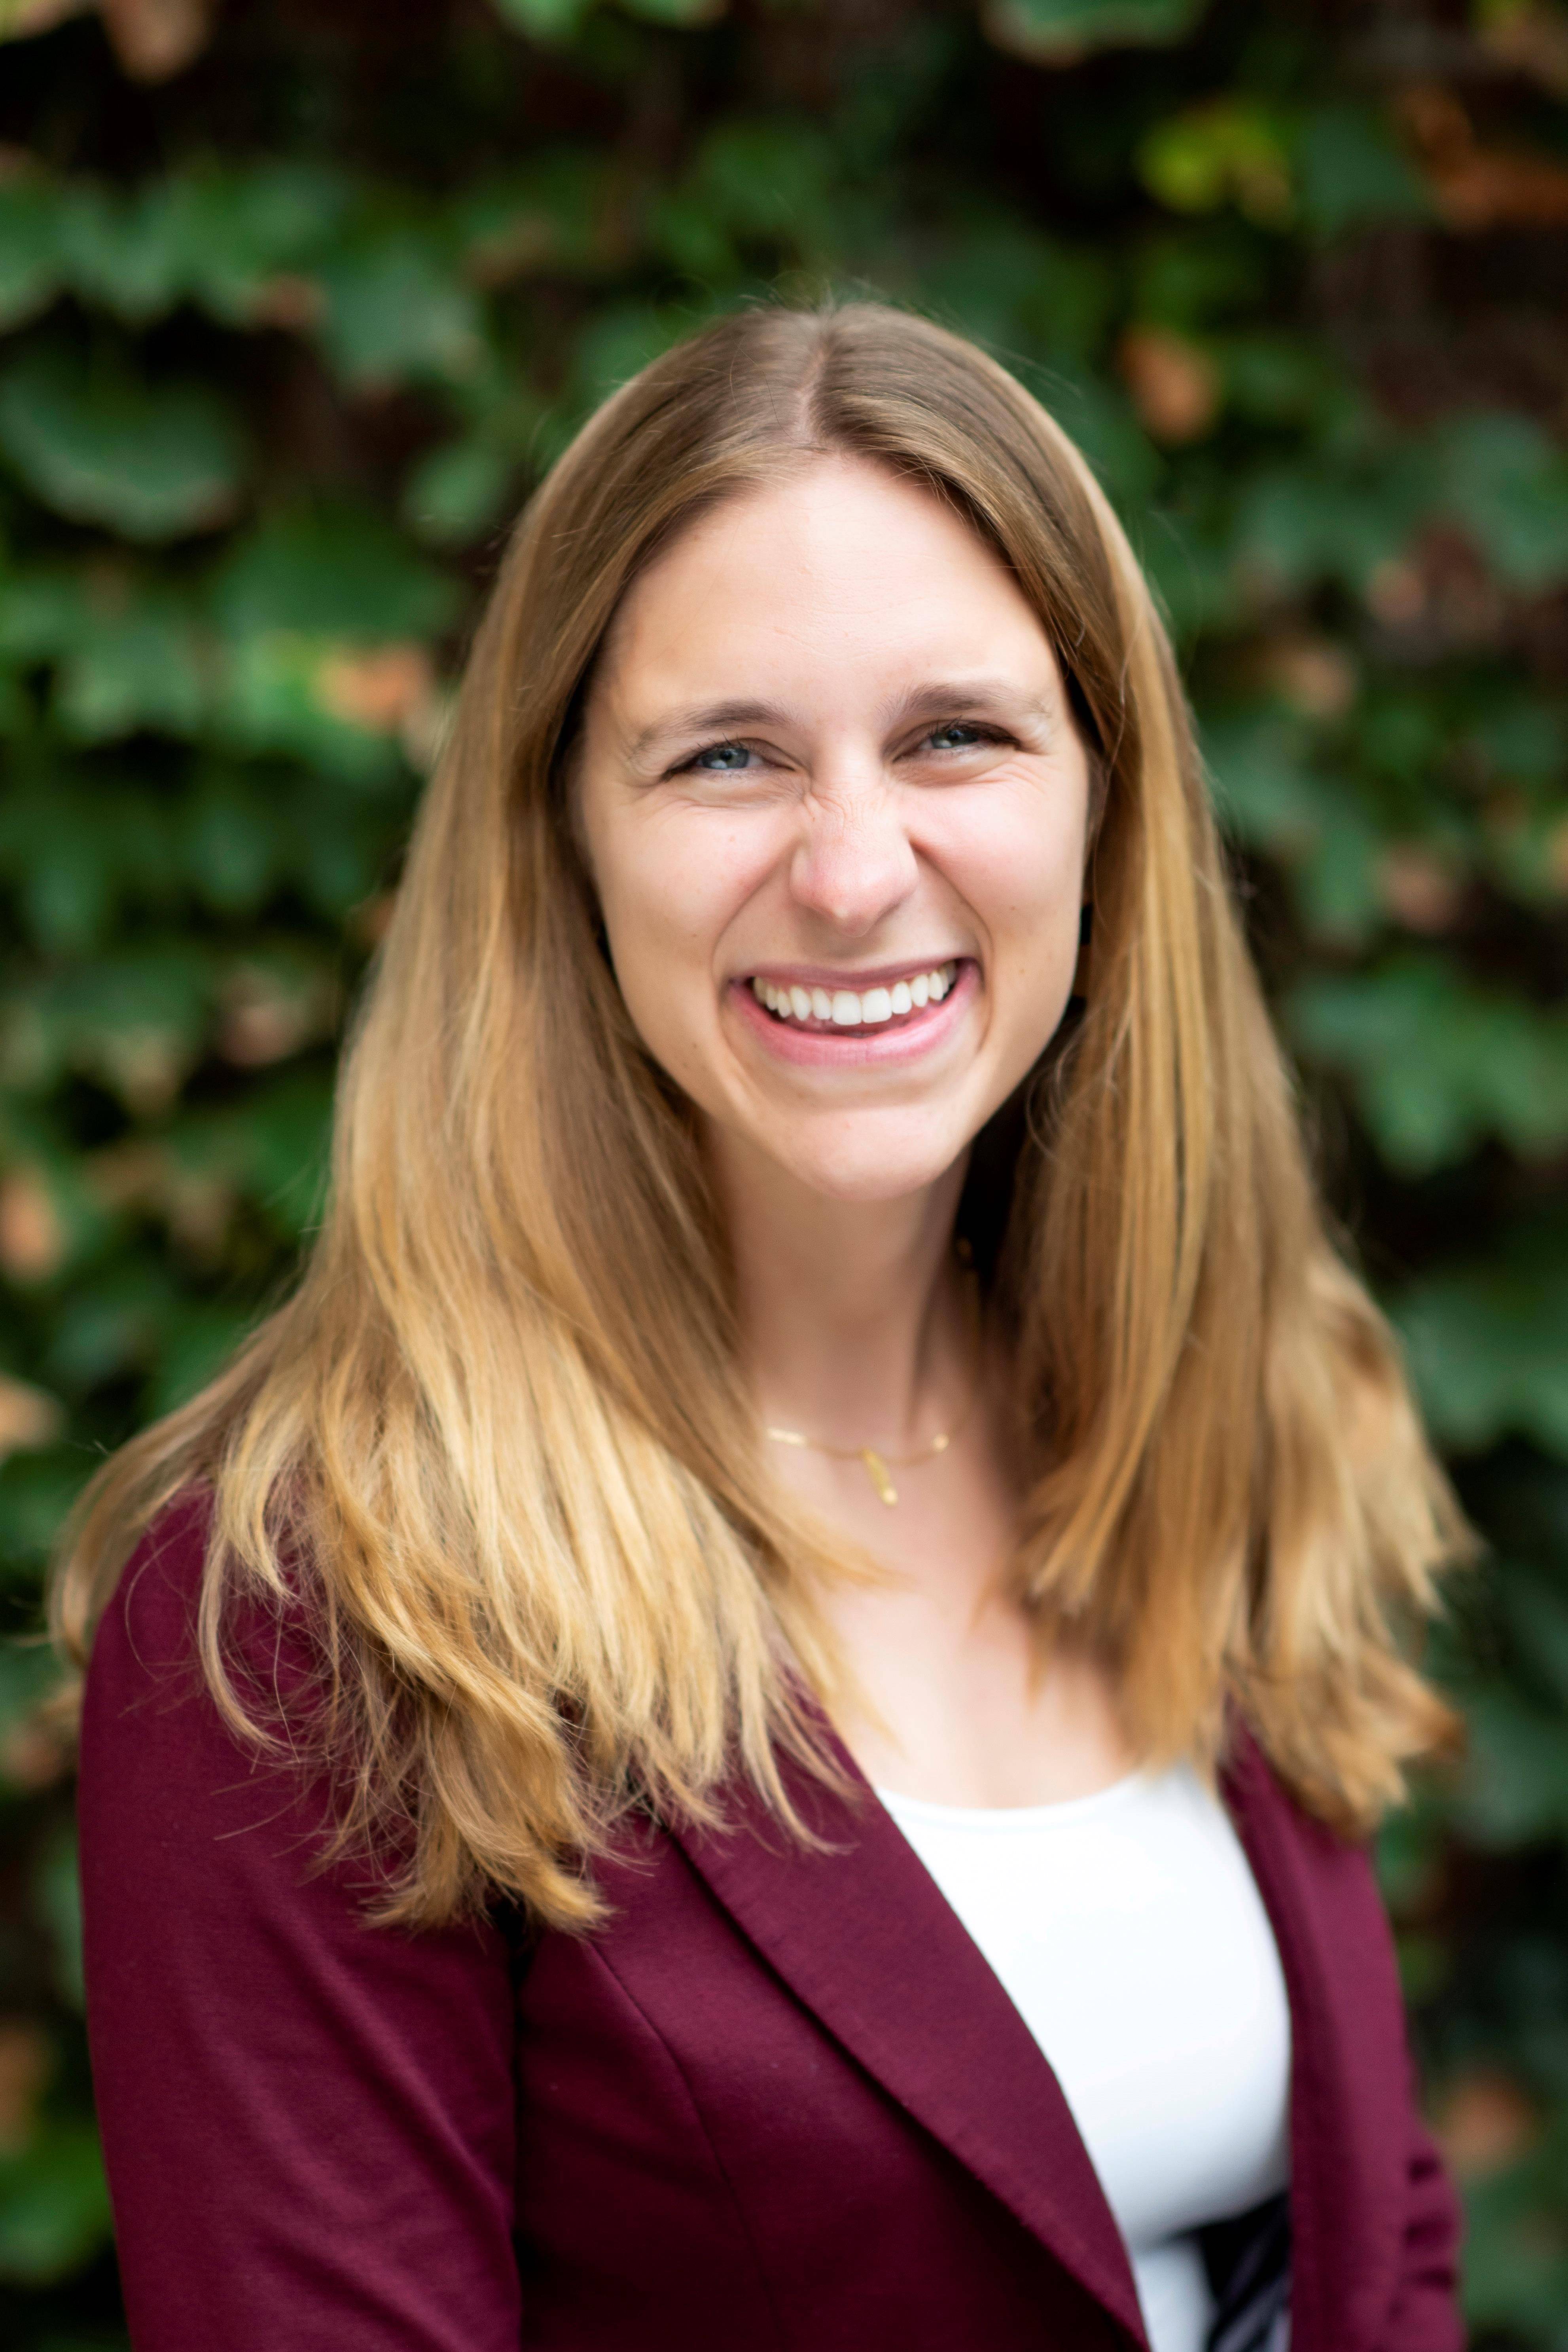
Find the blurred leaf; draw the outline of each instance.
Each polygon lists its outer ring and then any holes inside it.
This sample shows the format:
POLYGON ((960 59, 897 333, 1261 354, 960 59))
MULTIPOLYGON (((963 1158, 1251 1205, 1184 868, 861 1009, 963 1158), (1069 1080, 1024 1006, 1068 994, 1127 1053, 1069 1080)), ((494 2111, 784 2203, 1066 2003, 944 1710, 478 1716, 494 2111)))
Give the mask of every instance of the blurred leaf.
POLYGON ((1041 64, 1070 63, 1089 51, 1104 47, 1173 44, 1184 37, 1203 13, 1207 0, 987 0, 982 13, 985 32, 995 44, 1041 64))
POLYGON ((331 253, 316 273, 327 300, 321 335, 331 361, 350 386, 377 388, 412 377, 459 378, 473 373, 481 358, 480 321, 476 297, 458 276, 455 262, 440 240, 416 230, 400 227, 363 237, 331 253))
POLYGON ((1288 141, 1284 128, 1268 108, 1240 96, 1227 96, 1187 110, 1156 126, 1145 135, 1137 155, 1140 177, 1160 202, 1177 213, 1205 214, 1234 201, 1247 216, 1266 225, 1284 225, 1293 213, 1294 194, 1288 141))
POLYGON ((122 737, 145 727, 184 737, 196 733, 209 703, 214 678, 213 657, 194 614, 172 600, 162 600, 154 593, 144 594, 122 616, 105 615, 86 630, 59 668, 56 709, 65 733, 79 740, 101 741, 122 737))
POLYGON ((173 183, 155 181, 131 195, 83 180, 67 183, 60 191, 56 232, 64 278, 86 300, 133 324, 142 324, 167 311, 176 299, 182 285, 184 260, 178 227, 179 194, 173 183))
POLYGON ((715 22, 728 12, 729 0, 620 0, 620 5, 630 14, 653 23, 682 26, 697 26, 715 22))
POLYGON ((89 2122, 71 2119, 50 2124, 21 2155, 0 2158, 0 2278, 37 2284, 69 2274, 108 2242, 110 2232, 110 2209, 96 2132, 89 2122))
POLYGON ((1475 1451, 1518 1432, 1562 1459, 1568 1459, 1568 1351, 1563 1341, 1568 1327, 1568 1249, 1560 1234, 1549 1231, 1517 1240, 1493 1261, 1432 1273, 1409 1285, 1393 1303, 1425 1410, 1440 1439, 1458 1448, 1475 1451))
POLYGON ((524 33, 545 40, 563 39, 575 32, 595 6, 597 0, 491 0, 500 16, 524 33))
POLYGON ((1518 415, 1492 414, 1458 418, 1444 428, 1437 438, 1439 499, 1453 518, 1466 526, 1505 582, 1524 589, 1539 589, 1568 576, 1568 459, 1531 420, 1518 415))
POLYGON ((459 544, 473 538, 497 518, 503 505, 516 464, 506 451, 476 436, 432 452, 412 473, 404 495, 403 509, 410 528, 432 545, 459 544))
POLYGON ((1425 186, 1382 118, 1367 110, 1342 104, 1318 109, 1309 115, 1299 133, 1295 153, 1296 173, 1303 214, 1309 225, 1323 236, 1335 236, 1369 221, 1426 217, 1431 208, 1425 186))
POLYGON ((0 377, 0 449, 21 478, 45 504, 73 521, 107 526, 135 541, 161 541, 210 529, 231 517, 238 502, 244 463, 240 435, 226 404, 205 385, 167 383, 154 392, 123 376, 85 370, 64 352, 39 347, 15 360, 0 377))
POLYGON ((1379 570, 1400 556, 1419 521, 1427 481, 1426 468, 1413 458, 1408 462, 1341 471, 1337 466, 1261 467, 1253 472, 1239 495, 1234 545, 1237 558, 1271 584, 1296 592, 1325 579, 1362 593, 1379 570))
POLYGON ((339 232, 352 200, 352 184, 343 175, 316 162, 282 157, 242 170, 227 171, 203 164, 173 178, 170 184, 183 259, 183 283, 191 297, 225 322, 299 327, 311 322, 320 302, 310 270, 339 232))
POLYGON ((1493 1133, 1524 1154, 1542 1152, 1568 1143, 1568 1015, 1541 1012, 1514 997, 1469 986, 1436 958, 1409 956, 1352 978, 1319 977, 1300 982, 1286 1001, 1290 1030, 1308 1054, 1350 1076, 1359 1108, 1389 1163, 1398 1169, 1418 1173, 1459 1159, 1493 1133))
POLYGON ((38 1913, 49 1929, 54 1947, 56 1990, 68 2006, 79 2011, 85 2004, 82 1960, 82 1924, 75 1830, 67 1823, 43 1850, 35 1873, 35 1892, 38 1913))
POLYGON ((605 159, 595 152, 559 148, 539 151, 504 176, 485 178, 458 193, 449 214, 452 235, 468 277, 483 285, 501 285, 520 275, 536 271, 597 276, 621 254, 624 238, 615 224, 611 173, 605 159))
POLYGON ((216 576, 213 600, 216 617, 236 640, 273 632, 365 642, 386 638, 426 635, 447 625, 455 614, 458 594, 453 583, 411 550, 381 514, 338 505, 274 514, 234 549, 216 576))
POLYGON ((61 277, 57 221, 57 200, 52 184, 39 172, 26 172, 0 181, 0 331, 15 328, 54 299, 61 277))
POLYGON ((1496 1687, 1470 1694, 1466 1706, 1472 1744, 1462 1802, 1466 1825, 1478 1841, 1490 1846, 1523 1845, 1544 1838, 1568 1835, 1568 1724, 1560 1714, 1531 1708, 1513 1692, 1496 1687))

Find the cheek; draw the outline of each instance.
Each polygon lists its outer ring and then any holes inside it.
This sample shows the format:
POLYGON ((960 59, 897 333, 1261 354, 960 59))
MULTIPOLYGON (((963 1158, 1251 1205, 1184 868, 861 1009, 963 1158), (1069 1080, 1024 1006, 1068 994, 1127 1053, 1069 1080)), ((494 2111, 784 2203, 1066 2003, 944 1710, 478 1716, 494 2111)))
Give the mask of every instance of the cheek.
POLYGON ((660 1046, 649 1026, 689 1035, 717 1004, 715 980, 721 948, 729 925, 768 870, 768 851, 760 828, 711 811, 668 809, 630 813, 595 845, 595 875, 613 962, 629 1009, 651 1048, 660 1046))
POLYGON ((942 863, 949 877, 985 929, 998 978, 1016 975, 1040 980, 1076 961, 1085 862, 1088 782, 1073 779, 1043 787, 1036 782, 1004 788, 969 804, 943 847, 942 863))

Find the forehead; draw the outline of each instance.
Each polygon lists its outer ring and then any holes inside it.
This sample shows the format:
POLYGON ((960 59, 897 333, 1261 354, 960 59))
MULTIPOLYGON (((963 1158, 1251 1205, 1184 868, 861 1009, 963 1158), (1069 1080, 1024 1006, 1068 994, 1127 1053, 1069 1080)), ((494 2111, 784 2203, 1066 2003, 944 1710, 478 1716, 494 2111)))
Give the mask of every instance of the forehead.
POLYGON ((1017 663, 1033 675, 1055 668, 1047 634, 1000 557, 952 503, 930 489, 862 457, 835 454, 809 458, 773 483, 743 489, 689 524, 631 585, 607 634, 595 679, 616 701, 707 684, 710 673, 761 665, 789 675, 847 673, 898 663, 933 666, 943 674, 971 663, 1017 663))

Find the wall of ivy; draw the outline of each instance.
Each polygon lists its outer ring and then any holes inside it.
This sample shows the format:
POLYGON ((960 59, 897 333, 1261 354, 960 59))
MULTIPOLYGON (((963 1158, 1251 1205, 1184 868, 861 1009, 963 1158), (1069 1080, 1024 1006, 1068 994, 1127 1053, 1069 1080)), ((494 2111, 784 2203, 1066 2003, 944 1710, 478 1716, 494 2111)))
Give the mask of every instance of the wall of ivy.
MULTIPOLYGON (((1389 1827, 1382 1849, 1431 2105, 1468 2198, 1474 2341, 1490 2349, 1568 2347, 1568 11, 1536 0, 0 0, 0 1613, 25 1637, 59 1514, 100 1450, 194 1389, 287 1276, 314 1210, 336 1035, 396 882, 399 848, 501 529, 542 467, 602 391, 710 310, 775 285, 881 289, 982 338, 1036 386, 1089 449, 1161 587, 1184 660, 1271 991, 1304 1071, 1331 1192, 1405 1337, 1426 1405, 1490 1550, 1439 1633, 1436 1663, 1474 1727, 1468 1760, 1389 1827)), ((123 2345, 83 2042, 68 1759, 35 1712, 52 1669, 36 1642, 0 1649, 0 2341, 27 2352, 123 2345)))

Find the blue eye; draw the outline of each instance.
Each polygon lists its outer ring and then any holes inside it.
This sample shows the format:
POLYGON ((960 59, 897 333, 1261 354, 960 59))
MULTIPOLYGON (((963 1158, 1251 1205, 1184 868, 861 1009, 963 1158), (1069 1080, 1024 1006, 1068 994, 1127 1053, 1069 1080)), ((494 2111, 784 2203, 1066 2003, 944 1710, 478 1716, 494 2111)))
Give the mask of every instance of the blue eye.
POLYGON ((927 740, 938 751, 973 748, 974 744, 984 739, 987 731, 972 722, 951 722, 932 730, 927 740))
POLYGON ((746 746, 733 743, 710 745, 696 755, 691 764, 712 772, 737 772, 750 762, 752 755, 746 746))

